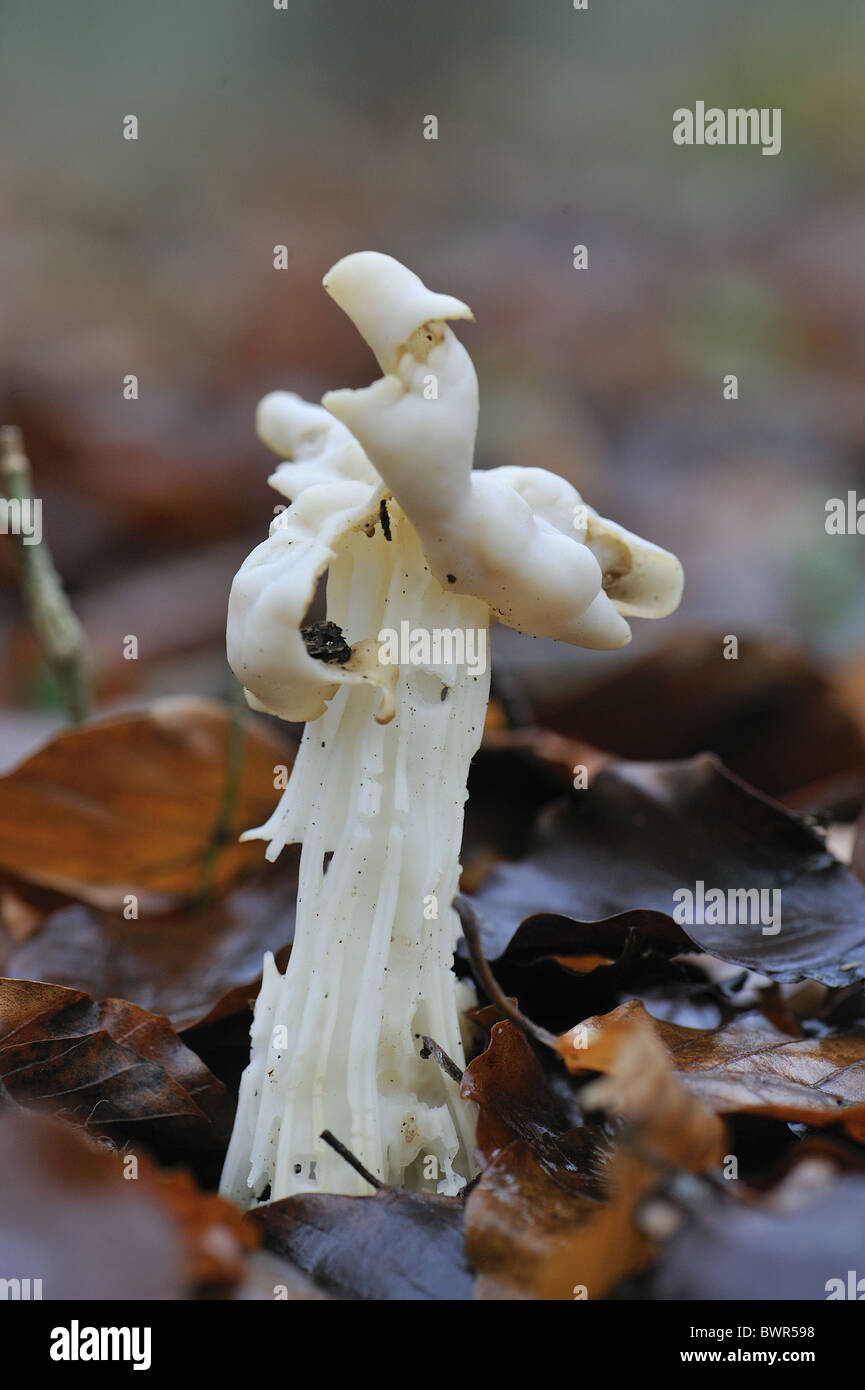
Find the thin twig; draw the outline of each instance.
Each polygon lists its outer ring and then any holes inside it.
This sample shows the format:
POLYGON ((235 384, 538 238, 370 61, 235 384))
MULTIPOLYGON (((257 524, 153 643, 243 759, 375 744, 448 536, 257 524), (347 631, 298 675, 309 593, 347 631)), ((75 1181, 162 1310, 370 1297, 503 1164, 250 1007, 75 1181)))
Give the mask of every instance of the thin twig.
POLYGON ((441 1047, 431 1038, 425 1035, 422 1040, 423 1044, 420 1054, 421 1058, 426 1059, 432 1056, 446 1074, 460 1085, 463 1078, 463 1072, 441 1047))
MULTIPOLYGON (((55 674, 70 719, 77 723, 84 721, 90 712, 90 696, 86 670, 86 641, 84 631, 72 609, 48 548, 41 536, 25 536, 20 526, 15 538, 19 562, 19 573, 24 604, 44 657, 55 674)), ((8 425, 0 428, 0 489, 8 504, 17 503, 23 509, 26 502, 41 505, 34 497, 30 465, 24 451, 21 433, 17 427, 8 425)))
POLYGON ((473 1178, 466 1182, 462 1188, 455 1194, 458 1199, 464 1201, 481 1181, 486 1170, 480 1170, 473 1178))
POLYGON ((387 1186, 366 1169, 359 1159, 328 1130, 322 1131, 319 1137, 323 1140, 338 1154, 368 1183, 377 1190, 383 1189, 387 1186))
POLYGON ((222 798, 215 822, 203 855, 198 888, 195 901, 199 910, 206 909, 212 894, 218 858, 230 837, 231 826, 237 804, 242 776, 246 705, 242 687, 236 682, 232 696, 226 758, 225 779, 222 798))
POLYGON ((480 936, 480 922, 473 906, 465 896, 458 894, 453 903, 461 921, 472 967, 478 980, 491 1000, 509 1018, 538 1042, 558 1053, 557 1040, 555 1036, 523 1014, 505 995, 492 973, 483 952, 480 936))

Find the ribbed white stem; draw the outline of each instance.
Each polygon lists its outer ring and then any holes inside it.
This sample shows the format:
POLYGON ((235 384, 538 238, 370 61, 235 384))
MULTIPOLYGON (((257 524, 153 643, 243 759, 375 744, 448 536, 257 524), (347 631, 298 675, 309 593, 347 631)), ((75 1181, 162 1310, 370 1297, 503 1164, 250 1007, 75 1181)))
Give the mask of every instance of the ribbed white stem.
MULTIPOLYGON (((408 664, 400 669, 394 721, 382 727, 373 721, 379 692, 368 686, 343 685, 321 718, 307 725, 288 788, 270 821, 256 835, 270 841, 266 856, 274 860, 286 843, 302 840, 295 942, 284 977, 267 957, 253 1025, 251 1061, 242 1079, 237 1117, 220 1190, 244 1206, 256 1201, 269 1185, 272 1200, 304 1190, 369 1195, 370 1187, 318 1137, 327 1127, 387 1184, 453 1193, 472 1175, 474 1113, 433 1060, 420 1059, 421 1036, 430 1034, 460 1066, 463 1060, 452 960, 460 924, 450 905, 457 888, 468 765, 481 740, 489 689, 489 672, 471 675, 465 664, 434 667, 408 664)), ((408 621, 413 629, 488 630, 488 607, 478 600, 446 593, 429 573, 411 523, 392 507, 392 541, 355 533, 343 547, 328 573, 328 614, 353 642, 408 621)))

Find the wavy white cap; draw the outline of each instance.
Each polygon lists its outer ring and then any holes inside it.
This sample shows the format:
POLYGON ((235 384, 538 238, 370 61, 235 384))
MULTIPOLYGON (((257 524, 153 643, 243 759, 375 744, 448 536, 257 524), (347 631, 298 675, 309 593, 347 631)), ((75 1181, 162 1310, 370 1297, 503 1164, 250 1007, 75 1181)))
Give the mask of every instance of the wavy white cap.
POLYGON ((448 300, 425 290, 419 279, 390 257, 363 253, 345 259, 324 278, 327 287, 340 267, 350 267, 350 293, 334 295, 374 350, 380 301, 385 322, 398 325, 384 377, 364 389, 331 391, 324 396, 323 406, 349 429, 417 531, 432 572, 444 589, 485 600, 495 618, 521 631, 592 648, 615 649, 631 641, 626 616, 663 617, 679 604, 683 573, 676 557, 592 513, 569 483, 542 469, 512 467, 479 472, 472 467, 477 416, 477 384, 473 364, 464 346, 445 323, 432 317, 435 303, 448 300), (588 523, 580 527, 573 522, 577 507, 586 513, 588 523))
POLYGON ((456 298, 430 291, 412 271, 390 256, 372 251, 352 253, 339 261, 325 274, 322 286, 352 321, 375 355, 383 372, 387 374, 395 370, 400 351, 414 332, 426 322, 453 319, 473 320, 471 309, 456 298))
POLYGON ((270 485, 285 496, 295 500, 307 487, 344 480, 380 484, 380 479, 357 441, 348 429, 324 409, 290 392, 274 391, 263 398, 256 410, 256 430, 262 441, 283 457, 283 461, 269 479, 270 485))
POLYGON ((682 595, 683 575, 678 558, 595 513, 568 482, 542 469, 515 466, 479 472, 472 467, 478 403, 476 375, 467 351, 443 319, 472 317, 459 300, 429 292, 417 276, 389 256, 364 251, 344 258, 326 275, 324 284, 372 347, 386 374, 367 389, 329 392, 321 408, 287 392, 273 392, 260 403, 256 423, 261 437, 285 458, 269 481, 293 501, 236 576, 229 605, 228 646, 230 664, 246 688, 251 702, 291 720, 317 718, 341 683, 371 682, 381 689, 380 720, 391 714, 394 669, 377 665, 371 634, 347 634, 354 656, 343 665, 327 665, 310 657, 299 632, 317 584, 349 534, 377 519, 380 501, 389 492, 416 532, 431 572, 445 592, 476 598, 501 622, 530 634, 596 649, 618 649, 631 639, 627 617, 663 617, 675 609, 682 595))

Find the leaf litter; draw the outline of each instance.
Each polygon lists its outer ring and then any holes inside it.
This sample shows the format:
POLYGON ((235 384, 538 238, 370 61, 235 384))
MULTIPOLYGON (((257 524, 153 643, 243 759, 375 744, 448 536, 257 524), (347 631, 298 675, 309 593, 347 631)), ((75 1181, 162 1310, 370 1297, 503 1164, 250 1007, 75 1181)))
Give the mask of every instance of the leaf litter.
MULTIPOLYGON (((477 1041, 461 1079, 462 1096, 477 1107, 477 1177, 457 1198, 384 1189, 356 1198, 307 1193, 238 1214, 215 1194, 264 949, 287 959, 293 928, 296 858, 264 872, 254 848, 235 846, 235 832, 264 818, 272 807, 274 766, 291 764, 292 750, 255 722, 247 731, 243 782, 228 834, 215 847, 210 899, 195 897, 220 804, 229 716, 206 702, 184 702, 62 733, 0 782, 3 980, 0 984, 0 1140, 10 1173, 38 1172, 45 1211, 76 1205, 95 1298, 117 1278, 106 1249, 105 1214, 142 1253, 120 1296, 143 1297, 152 1277, 169 1297, 431 1300, 760 1297, 761 1270, 784 1268, 780 1297, 824 1298, 828 1271, 853 1261, 865 1213, 865 885, 830 852, 820 825, 743 782, 712 756, 628 764, 573 740, 570 728, 509 730, 491 718, 467 807, 462 901, 476 924, 456 963, 481 996, 471 1020, 477 1041), (723 892, 749 887, 782 894, 782 930, 766 934, 763 922, 676 920, 673 893, 700 883, 723 892), (142 1185, 122 1184, 117 1168, 133 1157, 148 1176, 142 1185), (570 774, 575 762, 591 768, 588 790, 573 791, 570 774), (140 897, 140 917, 123 918, 129 892, 140 897), (126 758, 128 784, 110 771, 126 758)), ((0 1210, 5 1237, 45 1242, 44 1225, 14 1204, 0 1210)), ((48 1241, 48 1262, 63 1289, 69 1266, 48 1241)))

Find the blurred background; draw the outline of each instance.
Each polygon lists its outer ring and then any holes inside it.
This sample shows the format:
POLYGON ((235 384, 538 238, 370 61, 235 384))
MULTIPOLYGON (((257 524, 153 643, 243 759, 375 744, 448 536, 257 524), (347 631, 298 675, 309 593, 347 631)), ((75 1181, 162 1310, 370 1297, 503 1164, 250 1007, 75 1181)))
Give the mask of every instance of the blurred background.
MULTIPOLYGON (((368 247, 398 256, 431 286, 469 301, 477 322, 462 329, 482 385, 478 465, 531 464, 566 475, 600 511, 680 555, 687 575, 682 611, 664 623, 636 625, 634 645, 615 655, 578 652, 497 629, 493 649, 499 687, 532 718, 630 756, 674 756, 712 745, 760 786, 779 794, 839 773, 861 776, 865 670, 864 537, 826 535, 826 500, 865 487, 865 9, 854 0, 653 0, 591 0, 583 13, 566 0, 440 0, 428 5, 382 0, 232 0, 0 0, 0 323, 0 418, 23 429, 51 550, 87 632, 101 706, 108 708, 176 691, 225 696, 224 619, 230 580, 245 555, 265 534, 276 498, 265 484, 274 460, 254 436, 254 404, 266 390, 290 388, 317 400, 330 387, 364 385, 378 374, 368 350, 319 284, 333 260, 368 247), (671 113, 700 99, 708 105, 783 108, 783 151, 674 146, 671 113), (739 636, 740 661, 722 659, 725 635, 739 636), (722 398, 726 374, 738 375, 739 400, 722 398), (574 245, 588 246, 588 270, 573 269, 574 245), (123 399, 125 375, 138 376, 139 400, 123 399), (139 660, 124 660, 124 637, 138 637, 139 660), (123 118, 138 117, 138 140, 123 139, 123 118), (422 138, 428 114, 438 117, 438 140, 422 138), (287 269, 273 269, 275 245, 288 247, 287 269)), ((0 537, 0 759, 7 767, 64 717, 20 607, 13 541, 0 537)))

